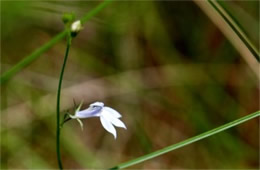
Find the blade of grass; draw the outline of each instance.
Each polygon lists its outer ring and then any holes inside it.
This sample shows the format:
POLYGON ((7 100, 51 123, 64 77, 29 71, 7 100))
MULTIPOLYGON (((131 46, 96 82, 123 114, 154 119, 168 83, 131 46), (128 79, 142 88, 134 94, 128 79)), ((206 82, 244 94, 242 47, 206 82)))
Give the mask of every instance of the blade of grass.
POLYGON ((257 117, 260 116, 260 111, 258 111, 233 121, 218 127, 208 131, 196 136, 190 138, 175 144, 169 146, 151 153, 134 159, 118 165, 110 169, 120 169, 129 167, 143 162, 148 160, 159 156, 169 152, 185 146, 191 144, 195 142, 214 135, 230 128, 238 125, 242 123, 257 117))
POLYGON ((248 64, 257 77, 259 79, 260 79, 259 72, 259 53, 251 42, 247 37, 242 30, 227 12, 214 0, 203 1, 199 1, 193 0, 195 4, 197 4, 205 13, 211 20, 222 32, 238 51, 248 64))
POLYGON ((57 35, 52 39, 48 42, 39 48, 37 49, 18 63, 2 74, 0 78, 0 86, 13 76, 31 63, 41 55, 52 47, 52 46, 65 37, 66 33, 67 32, 63 31, 57 35))
POLYGON ((208 1, 213 7, 223 18, 230 26, 234 32, 235 32, 248 48, 256 59, 257 59, 258 63, 260 61, 259 54, 259 53, 256 48, 243 31, 241 27, 232 15, 226 10, 221 6, 221 4, 214 0, 208 0, 208 1))
MULTIPOLYGON (((54 45, 66 36, 66 31, 63 31, 61 32, 48 42, 39 48, 34 51, 29 55, 25 57, 25 58, 8 70, 1 75, 0 80, 0 85, 4 84, 6 82, 12 77, 20 71, 31 63, 54 45)), ((84 23, 85 23, 95 15, 102 10, 105 6, 109 4, 112 0, 105 0, 101 3, 95 8, 89 12, 79 20, 83 21, 81 22, 84 23)))

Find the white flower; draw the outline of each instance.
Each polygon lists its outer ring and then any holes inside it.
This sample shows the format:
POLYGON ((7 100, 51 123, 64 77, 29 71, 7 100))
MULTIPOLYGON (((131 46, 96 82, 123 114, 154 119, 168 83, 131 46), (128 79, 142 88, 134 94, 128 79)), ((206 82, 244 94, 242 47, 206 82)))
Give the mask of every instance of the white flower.
POLYGON ((71 30, 72 32, 77 33, 82 29, 82 25, 80 20, 78 20, 76 21, 71 24, 71 30))
POLYGON ((114 126, 119 127, 126 129, 126 128, 125 124, 118 118, 122 117, 120 113, 119 113, 115 110, 109 107, 104 106, 104 103, 100 102, 97 102, 90 104, 89 108, 80 111, 81 104, 75 112, 75 115, 73 116, 69 116, 73 119, 77 119, 82 127, 82 123, 80 120, 80 119, 85 118, 96 117, 100 117, 100 119, 101 123, 105 130, 106 130, 113 135, 116 140, 117 135, 116 130, 114 127, 114 126))

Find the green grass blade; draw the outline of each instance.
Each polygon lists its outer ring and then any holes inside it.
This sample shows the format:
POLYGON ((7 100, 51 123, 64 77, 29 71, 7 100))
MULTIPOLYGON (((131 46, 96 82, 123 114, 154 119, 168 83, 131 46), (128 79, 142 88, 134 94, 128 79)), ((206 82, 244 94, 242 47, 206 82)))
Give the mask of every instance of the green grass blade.
POLYGON ((169 152, 185 146, 191 144, 195 142, 211 136, 221 132, 235 126, 252 119, 256 117, 260 116, 260 111, 258 111, 233 121, 218 127, 214 129, 208 131, 196 136, 190 138, 180 142, 176 144, 174 144, 164 148, 151 153, 137 158, 124 163, 118 165, 110 169, 118 169, 125 168, 138 164, 147 160, 151 159, 169 152))
POLYGON ((258 51, 247 37, 242 30, 235 21, 227 12, 225 9, 224 9, 214 0, 201 1, 193 0, 194 3, 198 5, 201 9, 218 28, 240 54, 244 59, 248 65, 250 69, 254 72, 257 78, 260 79, 259 72, 259 53, 258 51))
POLYGON ((90 19, 100 11, 112 1, 114 0, 104 0, 103 2, 94 9, 81 18, 81 22, 84 23, 90 19))
POLYGON ((22 70, 23 68, 27 66, 41 55, 52 47, 52 46, 65 37, 66 33, 65 30, 57 35, 52 39, 48 42, 39 48, 37 49, 14 66, 2 74, 0 78, 0 84, 2 84, 6 82, 6 81, 12 77, 18 72, 22 70))
POLYGON ((228 24, 232 29, 239 37, 244 43, 253 55, 257 60, 258 62, 260 61, 259 52, 253 44, 245 34, 241 28, 239 26, 234 18, 222 7, 220 3, 219 3, 215 0, 208 0, 208 1, 213 7, 223 18, 228 24))
MULTIPOLYGON (((22 60, 11 68, 2 74, 0 78, 0 85, 4 84, 6 82, 12 77, 20 71, 31 63, 54 45, 66 36, 66 31, 62 31, 62 32, 55 36, 55 37, 45 44, 31 53, 31 54, 27 56, 22 60)), ((113 0, 105 0, 101 3, 95 8, 89 12, 84 16, 81 19, 82 23, 84 23, 86 22, 99 12, 108 4, 113 0)))

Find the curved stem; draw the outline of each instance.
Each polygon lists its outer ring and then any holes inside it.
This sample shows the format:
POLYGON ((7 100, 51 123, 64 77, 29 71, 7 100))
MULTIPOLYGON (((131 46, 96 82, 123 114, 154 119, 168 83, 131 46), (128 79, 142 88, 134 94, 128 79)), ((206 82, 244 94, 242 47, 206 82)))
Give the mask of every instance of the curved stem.
POLYGON ((65 118, 61 124, 61 128, 63 125, 63 124, 72 119, 69 117, 66 119, 65 118))
POLYGON ((59 168, 59 169, 63 169, 61 157, 60 152, 60 96, 62 84, 63 76, 67 60, 69 52, 69 51, 71 44, 71 37, 69 33, 67 41, 67 46, 64 58, 64 60, 61 71, 60 75, 58 88, 57 95, 57 109, 56 107, 57 114, 57 119, 56 136, 56 147, 57 157, 59 168))

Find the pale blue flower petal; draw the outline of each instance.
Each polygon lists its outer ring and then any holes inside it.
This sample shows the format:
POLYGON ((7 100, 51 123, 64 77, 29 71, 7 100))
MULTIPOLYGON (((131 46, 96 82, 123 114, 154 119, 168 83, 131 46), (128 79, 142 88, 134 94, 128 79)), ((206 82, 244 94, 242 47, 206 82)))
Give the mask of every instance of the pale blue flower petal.
POLYGON ((89 105, 93 107, 94 106, 98 106, 103 107, 104 105, 104 103, 100 102, 96 102, 89 105))
POLYGON ((87 109, 80 111, 76 112, 75 117, 79 118, 83 118, 96 117, 100 116, 100 113, 102 109, 102 107, 98 106, 96 107, 91 107, 87 109))
POLYGON ((109 107, 104 107, 104 109, 105 109, 111 113, 112 116, 113 114, 113 117, 118 118, 122 117, 120 113, 113 109, 109 107))
POLYGON ((114 127, 111 122, 110 122, 101 115, 100 118, 102 126, 106 129, 104 130, 106 130, 110 133, 113 134, 114 138, 116 139, 117 136, 116 131, 114 127))
POLYGON ((101 113, 101 117, 102 115, 103 117, 114 125, 118 127, 125 128, 126 130, 126 127, 124 123, 122 121, 115 117, 114 117, 113 113, 112 115, 110 111, 112 110, 105 108, 107 107, 104 107, 101 113))

